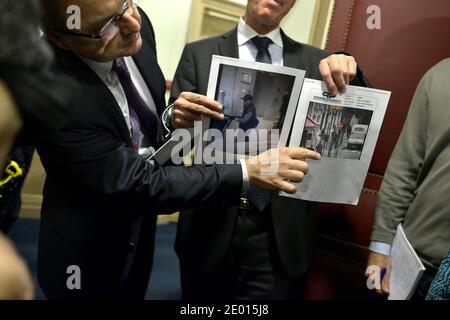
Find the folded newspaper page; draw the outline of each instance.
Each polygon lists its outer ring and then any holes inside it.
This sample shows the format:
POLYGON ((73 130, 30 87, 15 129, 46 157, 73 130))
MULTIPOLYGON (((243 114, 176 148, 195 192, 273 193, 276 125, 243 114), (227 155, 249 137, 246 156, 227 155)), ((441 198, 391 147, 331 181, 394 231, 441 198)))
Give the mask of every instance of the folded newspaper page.
POLYGON ((310 201, 349 204, 357 205, 369 167, 379 134, 391 93, 387 91, 353 86, 347 86, 347 93, 333 96, 327 91, 323 82, 305 78, 293 125, 292 133, 289 144, 290 147, 302 147, 317 151, 323 156, 320 161, 308 161, 310 168, 302 183, 297 184, 298 192, 292 195, 281 191, 281 195, 310 201))

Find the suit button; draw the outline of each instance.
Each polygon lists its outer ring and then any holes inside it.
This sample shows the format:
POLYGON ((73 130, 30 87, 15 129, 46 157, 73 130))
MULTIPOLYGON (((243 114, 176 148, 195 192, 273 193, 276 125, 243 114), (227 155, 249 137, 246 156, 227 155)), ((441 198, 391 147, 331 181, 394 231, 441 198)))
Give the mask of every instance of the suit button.
POLYGON ((136 248, 136 244, 133 242, 129 242, 128 246, 128 250, 131 254, 132 253, 134 252, 136 248))

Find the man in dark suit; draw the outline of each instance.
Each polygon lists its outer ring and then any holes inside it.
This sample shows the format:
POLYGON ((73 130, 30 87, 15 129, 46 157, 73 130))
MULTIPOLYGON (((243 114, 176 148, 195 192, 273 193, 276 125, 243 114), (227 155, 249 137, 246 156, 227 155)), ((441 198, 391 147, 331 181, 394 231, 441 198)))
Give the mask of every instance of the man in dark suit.
MULTIPOLYGON (((240 164, 194 168, 172 167, 156 168, 140 155, 158 146, 157 128, 165 106, 164 100, 165 82, 157 62, 153 29, 149 20, 133 1, 104 0, 100 1, 84 0, 42 0, 44 7, 44 33, 53 45, 56 61, 55 68, 79 83, 82 89, 68 115, 68 124, 61 130, 41 137, 37 147, 47 174, 44 192, 38 256, 38 281, 48 298, 144 298, 151 270, 154 242, 156 214, 163 214, 208 203, 217 205, 238 201, 247 183, 274 189, 283 189, 293 193, 294 188, 287 180, 301 181, 303 174, 307 169, 306 157, 318 158, 316 154, 300 148, 280 149, 280 170, 270 177, 259 174, 265 154, 259 155, 254 164, 246 160, 240 164), (66 25, 67 9, 69 5, 78 6, 83 17, 80 29, 69 29, 66 25)), ((201 95, 185 93, 176 102, 208 112, 214 119, 222 119, 218 103, 201 95)))
MULTIPOLYGON (((256 196, 250 191, 242 200, 240 205, 219 208, 203 207, 184 213, 180 217, 177 237, 176 248, 180 261, 183 297, 197 299, 233 298, 242 299, 287 299, 293 291, 293 285, 308 268, 312 260, 315 220, 311 203, 261 192, 256 196)), ((249 0, 243 17, 236 28, 224 34, 186 45, 175 76, 171 93, 172 101, 182 90, 206 94, 212 55, 219 55, 298 68, 306 71, 306 77, 324 80, 329 91, 334 94, 345 89, 346 84, 365 84, 366 82, 353 57, 343 54, 330 55, 325 51, 293 41, 279 27, 280 22, 294 4, 296 0, 249 0)), ((171 113, 181 124, 189 106, 175 105, 171 113)))
POLYGON ((253 103, 253 99, 252 95, 248 94, 246 94, 246 95, 242 97, 244 108, 243 112, 242 117, 237 119, 239 123, 239 128, 245 131, 256 128, 258 126, 259 122, 257 118, 257 112, 255 107, 253 103))

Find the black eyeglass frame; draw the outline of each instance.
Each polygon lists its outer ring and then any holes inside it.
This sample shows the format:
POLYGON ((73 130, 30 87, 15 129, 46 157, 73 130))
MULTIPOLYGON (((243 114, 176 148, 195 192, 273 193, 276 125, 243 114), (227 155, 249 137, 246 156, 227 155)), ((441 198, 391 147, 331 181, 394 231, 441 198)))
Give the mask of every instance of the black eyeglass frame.
POLYGON ((135 2, 139 2, 138 1, 128 0, 124 0, 124 2, 122 8, 122 12, 118 14, 111 17, 100 30, 99 32, 95 33, 86 33, 72 30, 64 29, 59 31, 63 33, 70 35, 75 36, 98 40, 103 38, 105 34, 105 30, 106 30, 114 23, 121 20, 124 14, 131 8, 136 9, 138 4, 135 2))

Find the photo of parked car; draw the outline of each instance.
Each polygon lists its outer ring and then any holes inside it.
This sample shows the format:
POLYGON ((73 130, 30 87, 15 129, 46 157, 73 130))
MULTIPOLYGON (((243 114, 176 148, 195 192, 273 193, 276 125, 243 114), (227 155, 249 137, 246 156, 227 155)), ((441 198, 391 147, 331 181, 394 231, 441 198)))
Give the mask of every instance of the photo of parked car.
POLYGON ((368 129, 368 125, 366 125, 354 124, 347 142, 347 148, 350 149, 357 149, 361 151, 362 151, 364 144, 364 143, 368 129))

